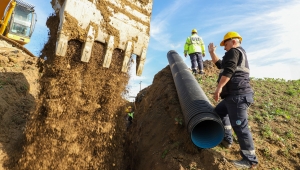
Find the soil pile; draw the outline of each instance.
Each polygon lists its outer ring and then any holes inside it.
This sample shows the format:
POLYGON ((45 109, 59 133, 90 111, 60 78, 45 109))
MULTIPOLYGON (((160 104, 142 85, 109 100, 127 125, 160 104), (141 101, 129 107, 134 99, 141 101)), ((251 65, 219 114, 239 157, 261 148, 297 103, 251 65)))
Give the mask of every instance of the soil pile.
MULTIPOLYGON (((131 158, 129 169, 137 170, 142 169, 146 170, 187 169, 200 169, 204 170, 223 169, 235 169, 220 153, 210 149, 205 150, 199 149, 191 142, 190 137, 184 124, 183 116, 179 102, 175 86, 169 66, 166 66, 165 68, 155 75, 152 85, 142 90, 138 95, 136 102, 136 109, 134 121, 129 133, 130 138, 128 142, 129 148, 132 153, 127 157, 131 158)), ((210 61, 206 61, 205 64, 206 71, 206 75, 202 78, 208 78, 217 72, 216 68, 212 65, 210 61)))
POLYGON ((125 102, 121 95, 125 90, 129 78, 128 74, 120 72, 122 66, 123 54, 120 50, 115 50, 113 54, 111 65, 109 69, 102 67, 105 48, 103 44, 95 43, 92 50, 92 54, 89 63, 80 62, 82 42, 72 40, 68 42, 68 49, 65 57, 56 57, 54 53, 59 19, 57 16, 52 16, 47 20, 47 25, 50 30, 50 37, 42 52, 41 58, 39 62, 42 74, 40 81, 41 88, 37 105, 36 111, 31 115, 26 128, 26 142, 24 145, 24 151, 18 165, 20 169, 122 169, 123 165, 123 146, 122 144, 123 134, 121 126, 124 123, 119 123, 122 107, 125 102))
POLYGON ((39 90, 39 85, 38 81, 39 79, 38 68, 36 67, 37 59, 28 55, 17 48, 12 47, 12 45, 7 43, 4 41, 0 41, 0 169, 11 169, 11 165, 15 165, 17 160, 21 157, 22 148, 25 138, 24 131, 28 117, 34 112, 36 103, 35 100, 37 98, 39 90))

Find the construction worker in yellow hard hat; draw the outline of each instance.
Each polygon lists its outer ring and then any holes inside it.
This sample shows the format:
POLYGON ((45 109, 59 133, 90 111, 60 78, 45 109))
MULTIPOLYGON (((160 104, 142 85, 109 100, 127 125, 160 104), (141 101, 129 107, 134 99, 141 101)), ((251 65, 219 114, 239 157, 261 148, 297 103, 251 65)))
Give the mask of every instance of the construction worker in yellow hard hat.
POLYGON ((242 37, 236 32, 233 31, 226 33, 219 46, 224 46, 225 54, 222 60, 218 58, 215 52, 217 47, 212 43, 209 44, 208 49, 213 62, 220 70, 217 87, 214 94, 214 98, 217 102, 220 98, 222 99, 215 108, 216 113, 221 117, 225 130, 225 136, 221 144, 228 149, 233 144, 232 128, 238 138, 242 160, 233 161, 233 164, 238 168, 249 168, 256 167, 258 163, 258 160, 255 153, 253 138, 248 126, 248 122, 247 109, 253 101, 253 91, 251 87, 249 75, 250 71, 246 51, 241 47, 242 37))
POLYGON ((130 106, 128 106, 125 111, 127 113, 131 112, 132 111, 132 107, 130 106))
POLYGON ((230 32, 227 32, 229 33, 225 34, 223 39, 220 44, 220 46, 225 46, 225 41, 230 40, 235 38, 239 39, 241 45, 242 39, 242 37, 236 32, 232 32, 234 31, 230 32))
POLYGON ((126 121, 127 121, 126 125, 127 131, 128 129, 132 123, 134 113, 133 110, 132 106, 128 106, 125 111, 126 113, 126 121))
POLYGON ((193 29, 191 32, 192 35, 188 37, 187 36, 186 42, 184 48, 184 55, 186 58, 187 54, 190 56, 191 61, 191 65, 193 73, 197 74, 197 64, 199 69, 199 74, 204 74, 203 65, 203 61, 202 57, 205 57, 205 47, 204 43, 202 39, 198 34, 196 29, 193 29))

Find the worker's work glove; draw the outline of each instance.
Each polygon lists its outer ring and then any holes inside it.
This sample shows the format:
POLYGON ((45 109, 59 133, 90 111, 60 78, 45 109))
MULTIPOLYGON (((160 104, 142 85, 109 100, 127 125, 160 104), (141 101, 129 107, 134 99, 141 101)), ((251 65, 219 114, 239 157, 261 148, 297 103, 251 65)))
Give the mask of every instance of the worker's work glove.
POLYGON ((185 58, 187 55, 185 52, 184 54, 185 58))
POLYGON ((202 53, 202 56, 205 57, 205 53, 202 53))
POLYGON ((216 45, 215 47, 213 43, 210 43, 208 46, 209 53, 214 53, 216 49, 216 45))

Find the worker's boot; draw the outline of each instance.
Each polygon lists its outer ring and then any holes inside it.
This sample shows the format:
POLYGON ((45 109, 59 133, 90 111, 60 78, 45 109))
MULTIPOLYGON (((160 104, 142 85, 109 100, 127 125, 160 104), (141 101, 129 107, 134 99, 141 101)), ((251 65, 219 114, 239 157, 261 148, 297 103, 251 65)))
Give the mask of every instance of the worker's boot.
POLYGON ((236 168, 251 169, 255 169, 257 166, 257 164, 251 164, 248 160, 244 159, 241 160, 233 161, 232 162, 236 168))
POLYGON ((193 74, 197 74, 197 70, 195 69, 193 69, 192 72, 193 74))
POLYGON ((221 143, 222 146, 228 149, 229 148, 231 148, 232 144, 224 139, 223 140, 221 143))

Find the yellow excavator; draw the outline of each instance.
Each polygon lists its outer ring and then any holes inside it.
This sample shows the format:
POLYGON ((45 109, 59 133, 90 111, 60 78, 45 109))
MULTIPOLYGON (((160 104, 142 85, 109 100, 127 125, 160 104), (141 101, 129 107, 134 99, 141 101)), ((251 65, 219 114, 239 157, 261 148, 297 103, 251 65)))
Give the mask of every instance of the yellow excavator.
POLYGON ((1 35, 10 39, 22 45, 24 45, 30 42, 30 38, 34 30, 36 21, 36 14, 34 8, 32 5, 27 3, 20 0, 1 0, 0 3, 0 35, 1 35))

